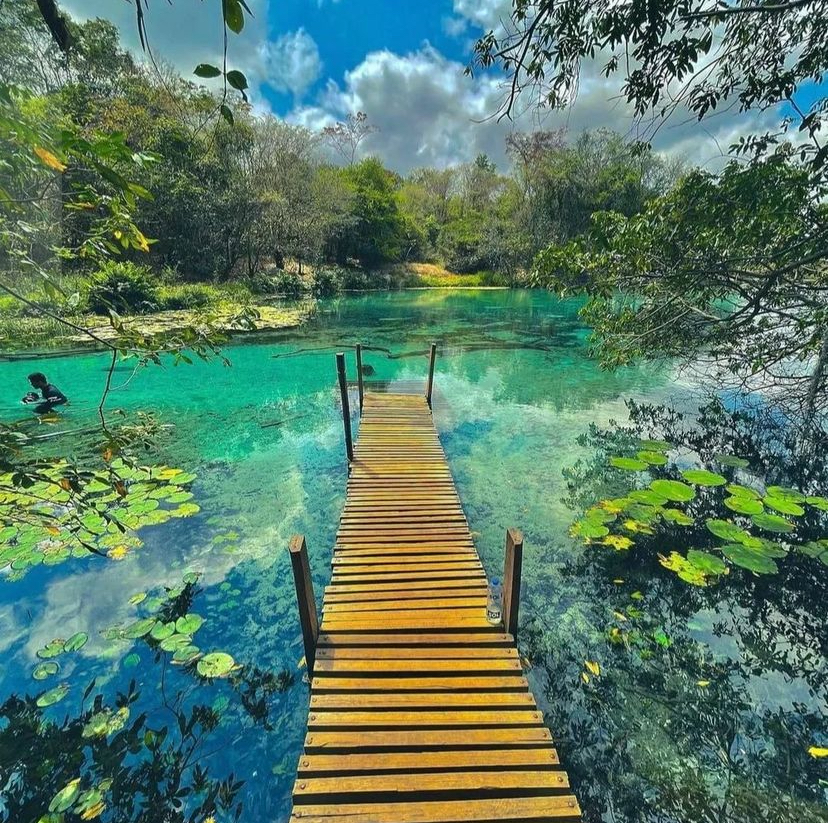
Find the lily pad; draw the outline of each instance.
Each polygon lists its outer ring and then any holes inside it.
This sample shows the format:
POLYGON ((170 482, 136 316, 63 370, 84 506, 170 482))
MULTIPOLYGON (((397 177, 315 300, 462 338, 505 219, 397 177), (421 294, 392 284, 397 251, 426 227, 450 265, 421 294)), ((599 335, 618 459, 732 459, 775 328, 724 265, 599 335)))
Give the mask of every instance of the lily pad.
POLYGON ((172 659, 174 663, 185 664, 189 663, 196 659, 200 654, 200 649, 193 645, 187 645, 176 649, 172 659))
POLYGON ((132 668, 137 666, 140 662, 140 656, 136 653, 131 653, 123 659, 122 664, 124 668, 132 668))
POLYGON ((151 631, 150 636, 154 639, 160 641, 164 640, 175 633, 175 623, 173 622, 164 623, 159 621, 155 623, 151 631))
POLYGON ((734 483, 726 485, 726 489, 732 496, 743 496, 758 500, 762 496, 756 490, 750 487, 734 483))
POLYGON ((204 620, 199 614, 188 614, 177 619, 175 626, 177 632, 181 634, 192 635, 203 625, 204 620))
POLYGON ((74 803, 80 793, 80 778, 76 778, 70 782, 54 796, 48 807, 49 812, 56 814, 62 814, 68 810, 74 803))
POLYGON ((176 651, 177 649, 190 644, 192 638, 186 634, 173 634, 160 642, 160 648, 165 651, 172 652, 176 651))
POLYGON ((673 448, 672 444, 664 440, 647 439, 639 441, 639 447, 645 450, 660 451, 667 451, 673 448))
POLYGON ((84 632, 77 632, 67 639, 64 645, 65 651, 70 652, 78 650, 85 646, 89 638, 88 634, 84 632))
POLYGON ((52 661, 37 664, 32 673, 32 677, 36 680, 43 680, 55 674, 59 671, 59 663, 52 661))
POLYGON ((733 544, 728 544, 722 547, 723 554, 735 564, 758 574, 770 574, 778 572, 778 567, 773 559, 755 550, 748 548, 741 544, 735 543, 733 544))
POLYGON ((707 574, 718 576, 727 573, 727 565, 718 557, 707 552, 694 549, 688 550, 687 560, 694 566, 707 574))
POLYGON ((734 495, 724 500, 724 505, 730 509, 740 514, 749 515, 758 514, 764 512, 764 507, 762 502, 747 496, 738 495, 734 495))
POLYGON ((693 488, 682 482, 673 480, 654 480, 649 487, 658 494, 672 501, 679 502, 687 502, 691 500, 695 497, 695 492, 693 488))
POLYGON ((610 465, 616 468, 629 471, 642 471, 647 469, 648 465, 643 459, 615 456, 609 459, 610 465))
POLYGON ((676 525, 683 526, 694 526, 695 520, 685 513, 678 509, 667 507, 661 510, 661 515, 663 519, 676 525))
POLYGON ((628 496, 632 500, 652 506, 662 506, 668 502, 666 498, 658 494, 651 489, 644 489, 631 491, 628 496))
POLYGON ((794 488, 777 486, 769 486, 766 490, 766 495, 778 498, 784 498, 797 503, 802 503, 808 498, 800 491, 794 488))
POLYGON ((723 485, 727 484, 727 478, 717 473, 701 469, 683 470, 681 473, 685 480, 696 485, 711 487, 723 485))
POLYGON ((64 639, 56 638, 49 642, 46 646, 40 649, 36 653, 37 657, 44 659, 54 658, 65 651, 64 639))
POLYGON ((708 530, 717 537, 729 542, 738 542, 743 543, 745 538, 751 538, 750 534, 732 522, 719 519, 708 519, 705 524, 708 530))
POLYGON ((147 597, 147 592, 138 592, 129 598, 128 602, 132 605, 137 605, 144 601, 147 597))
POLYGON ((43 708, 54 705, 65 698, 69 691, 69 686, 64 683, 56 687, 43 693, 37 698, 36 703, 38 707, 43 708))
POLYGON ((138 639, 148 634, 152 630, 156 623, 155 618, 150 617, 136 621, 125 628, 123 632, 123 637, 130 639, 138 639))
POLYGON ((586 539, 599 539, 609 534, 609 529, 601 523, 595 520, 584 518, 573 523, 570 532, 574 537, 580 537, 586 539))
POLYGON ((758 528, 775 533, 791 533, 794 529, 794 525, 784 518, 778 515, 765 513, 753 515, 751 519, 758 528))
POLYGON ((197 672, 204 677, 211 678, 217 678, 224 677, 230 674, 236 666, 234 659, 229 654, 222 652, 213 652, 205 656, 197 663, 197 672))
POLYGON ((804 514, 804 508, 797 502, 789 498, 783 497, 777 497, 769 495, 764 498, 764 504, 769 507, 783 514, 795 516, 800 516, 804 514))
POLYGON ((737 468, 748 468, 750 464, 748 460, 731 454, 723 453, 718 453, 714 455, 714 460, 720 464, 728 467, 737 468))
POLYGON ((828 511, 828 498, 820 496, 810 496, 806 497, 806 501, 809 505, 814 507, 822 511, 828 511))
POLYGON ((663 453, 658 451, 642 450, 637 453, 637 458, 651 465, 664 465, 668 462, 667 458, 663 453))

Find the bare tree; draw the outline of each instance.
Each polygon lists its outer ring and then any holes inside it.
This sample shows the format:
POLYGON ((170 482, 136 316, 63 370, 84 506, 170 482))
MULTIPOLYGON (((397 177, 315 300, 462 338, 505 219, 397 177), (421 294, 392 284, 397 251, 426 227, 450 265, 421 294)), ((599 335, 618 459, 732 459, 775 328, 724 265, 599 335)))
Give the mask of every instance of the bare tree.
POLYGON ((377 127, 367 123, 367 114, 361 111, 354 114, 349 114, 345 121, 339 121, 335 125, 324 128, 322 133, 325 141, 343 157, 348 165, 354 164, 359 146, 366 137, 378 131, 377 127))

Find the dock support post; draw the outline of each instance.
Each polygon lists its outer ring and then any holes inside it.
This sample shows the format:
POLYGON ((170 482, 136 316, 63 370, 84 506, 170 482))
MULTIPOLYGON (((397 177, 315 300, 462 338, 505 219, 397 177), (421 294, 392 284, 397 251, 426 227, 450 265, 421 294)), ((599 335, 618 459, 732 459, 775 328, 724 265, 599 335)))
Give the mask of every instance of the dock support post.
POLYGON ((426 399, 430 409, 432 406, 432 398, 433 380, 437 346, 436 343, 432 343, 430 349, 429 367, 428 378, 426 393, 426 399))
POLYGON ((305 539, 303 535, 295 535, 290 539, 289 548, 304 646, 306 664, 309 678, 312 677, 315 660, 315 654, 319 630, 315 599, 305 539))
POLYGON ((503 583, 503 613, 504 629, 507 634, 511 634, 517 643, 522 565, 523 541, 523 535, 521 531, 516 529, 508 529, 506 536, 506 544, 503 583))
POLYGON ((336 361, 341 397, 344 430, 347 456, 349 463, 353 461, 353 447, 348 390, 346 374, 344 353, 336 353, 336 361))
POLYGON ((361 418, 363 410, 364 387, 363 378, 362 353, 362 348, 361 344, 356 344, 356 364, 358 380, 359 412, 361 418))

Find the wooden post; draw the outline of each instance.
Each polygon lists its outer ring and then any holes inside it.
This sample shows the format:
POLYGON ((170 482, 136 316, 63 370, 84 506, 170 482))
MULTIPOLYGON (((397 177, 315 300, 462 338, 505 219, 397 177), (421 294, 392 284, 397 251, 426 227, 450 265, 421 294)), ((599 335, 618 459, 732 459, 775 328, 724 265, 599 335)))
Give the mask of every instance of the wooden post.
POLYGON ((508 529, 506 536, 506 545, 503 584, 503 619, 505 632, 512 635, 517 642, 522 564, 523 542, 523 535, 521 531, 516 529, 508 529))
POLYGON ((301 535, 295 535, 290 539, 289 550, 295 586, 308 675, 312 677, 315 660, 316 647, 319 629, 313 585, 310 570, 305 538, 301 535))
POLYGON ((353 460, 353 446, 347 381, 345 369, 345 364, 344 353, 336 353, 336 361, 341 397, 346 450, 349 463, 353 460))
POLYGON ((426 399, 430 409, 432 405, 432 397, 433 381, 436 353, 436 343, 432 343, 430 349, 429 367, 428 378, 426 393, 426 399))
POLYGON ((360 417, 362 416, 363 408, 364 389, 362 359, 362 348, 361 344, 356 344, 356 365, 358 376, 358 384, 359 406, 360 417))

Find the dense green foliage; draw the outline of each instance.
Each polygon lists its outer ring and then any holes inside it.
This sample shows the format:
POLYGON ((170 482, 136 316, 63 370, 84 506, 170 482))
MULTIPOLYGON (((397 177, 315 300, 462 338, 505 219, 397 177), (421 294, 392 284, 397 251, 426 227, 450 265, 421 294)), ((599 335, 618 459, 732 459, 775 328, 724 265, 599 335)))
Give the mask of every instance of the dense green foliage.
POLYGON ((549 106, 565 106, 574 95, 583 59, 602 59, 604 75, 620 79, 621 93, 651 136, 670 115, 704 118, 722 110, 777 112, 778 126, 762 133, 743 133, 729 149, 737 158, 717 174, 696 172, 630 220, 615 214, 599 216, 585 242, 552 246, 538 258, 536 281, 563 291, 582 290, 590 296, 584 315, 596 329, 596 347, 605 364, 614 366, 640 356, 709 357, 719 375, 734 375, 746 389, 767 389, 810 421, 828 406, 828 335, 825 324, 828 245, 825 199, 828 192, 828 149, 822 136, 828 105, 823 78, 828 68, 826 4, 812 0, 757 5, 747 0, 731 4, 676 0, 657 4, 634 2, 618 7, 590 0, 578 5, 514 0, 512 20, 502 33, 491 32, 476 44, 476 63, 485 67, 500 64, 513 78, 507 111, 524 88, 534 90, 549 106))

